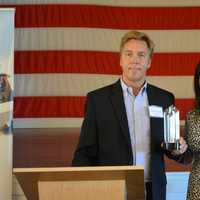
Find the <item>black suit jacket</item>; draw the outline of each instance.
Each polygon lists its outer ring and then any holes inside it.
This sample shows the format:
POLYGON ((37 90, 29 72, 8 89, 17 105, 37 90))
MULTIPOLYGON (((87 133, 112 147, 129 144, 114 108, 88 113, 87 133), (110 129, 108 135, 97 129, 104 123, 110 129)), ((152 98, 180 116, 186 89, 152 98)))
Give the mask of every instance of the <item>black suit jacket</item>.
MULTIPOLYGON (((132 165, 133 163, 132 151, 127 118, 121 85, 119 80, 116 83, 88 93, 86 103, 85 116, 81 131, 80 138, 72 163, 73 166, 92 166, 127 165, 132 165)), ((153 200, 164 200, 166 193, 166 181, 164 160, 163 156, 166 152, 161 148, 161 144, 163 141, 163 118, 150 118, 151 136, 151 166, 153 194, 153 200)), ((173 94, 164 90, 149 84, 147 84, 147 93, 149 105, 156 105, 161 107, 164 109, 175 103, 173 94)), ((169 152, 167 155, 172 157, 169 152)))

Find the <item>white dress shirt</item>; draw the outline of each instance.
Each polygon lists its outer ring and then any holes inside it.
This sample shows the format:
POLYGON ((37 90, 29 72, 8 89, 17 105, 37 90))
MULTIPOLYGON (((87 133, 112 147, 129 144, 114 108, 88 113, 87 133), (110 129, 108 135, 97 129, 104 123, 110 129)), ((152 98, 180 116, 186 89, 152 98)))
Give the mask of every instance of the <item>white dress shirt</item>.
POLYGON ((144 166, 144 173, 145 181, 151 181, 150 166, 150 147, 151 149, 150 142, 150 126, 149 105, 146 91, 147 83, 146 81, 143 87, 142 87, 137 96, 134 95, 131 87, 129 87, 124 83, 122 79, 121 78, 121 83, 125 105, 128 122, 129 131, 130 135, 131 142, 133 155, 133 165, 140 165, 144 166))

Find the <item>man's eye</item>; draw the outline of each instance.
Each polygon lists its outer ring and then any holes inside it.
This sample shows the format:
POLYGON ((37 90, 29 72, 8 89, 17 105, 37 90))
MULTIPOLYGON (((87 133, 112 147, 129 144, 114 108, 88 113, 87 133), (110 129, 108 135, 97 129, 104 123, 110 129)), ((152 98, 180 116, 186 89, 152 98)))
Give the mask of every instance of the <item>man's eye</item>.
POLYGON ((145 57, 145 54, 142 53, 142 54, 137 55, 140 57, 145 57))
POLYGON ((125 55, 129 57, 133 56, 132 55, 132 53, 128 52, 126 52, 125 55))

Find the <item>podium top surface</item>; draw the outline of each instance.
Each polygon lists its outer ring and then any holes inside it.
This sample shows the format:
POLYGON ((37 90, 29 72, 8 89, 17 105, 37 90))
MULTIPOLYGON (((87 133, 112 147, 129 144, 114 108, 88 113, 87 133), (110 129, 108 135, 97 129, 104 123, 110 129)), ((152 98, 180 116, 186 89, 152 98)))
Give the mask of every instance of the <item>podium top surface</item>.
POLYGON ((58 167, 40 168, 15 168, 13 169, 13 173, 20 173, 41 172, 76 172, 93 171, 123 171, 140 170, 144 170, 143 166, 132 166, 128 165, 130 166, 105 166, 87 167, 58 167))

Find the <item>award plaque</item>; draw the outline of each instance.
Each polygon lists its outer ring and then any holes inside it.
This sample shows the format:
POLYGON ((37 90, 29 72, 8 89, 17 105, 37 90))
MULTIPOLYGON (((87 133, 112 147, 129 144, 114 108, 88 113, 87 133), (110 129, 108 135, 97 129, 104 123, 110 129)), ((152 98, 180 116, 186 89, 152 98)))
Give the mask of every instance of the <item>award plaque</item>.
POLYGON ((168 150, 178 150, 179 148, 180 130, 179 112, 175 106, 173 105, 172 105, 165 110, 164 111, 164 148, 168 150))

